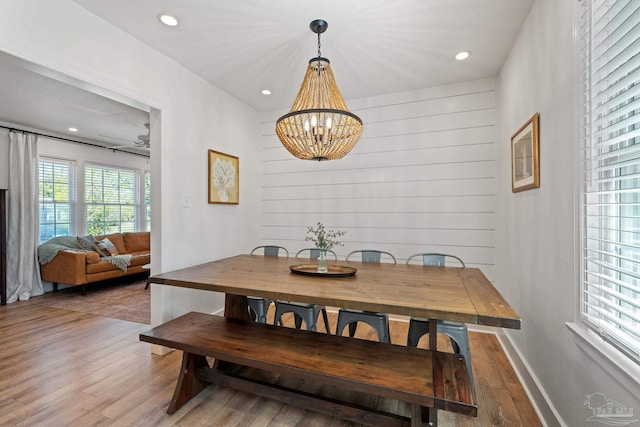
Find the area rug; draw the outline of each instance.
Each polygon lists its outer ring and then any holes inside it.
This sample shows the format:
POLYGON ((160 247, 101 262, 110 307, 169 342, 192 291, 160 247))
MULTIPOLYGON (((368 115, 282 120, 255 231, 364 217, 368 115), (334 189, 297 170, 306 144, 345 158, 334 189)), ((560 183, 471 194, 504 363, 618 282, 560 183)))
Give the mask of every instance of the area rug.
POLYGON ((45 306, 89 313, 101 316, 120 319, 139 323, 150 324, 150 289, 145 289, 147 273, 138 275, 95 283, 86 285, 86 295, 82 295, 81 286, 76 286, 54 292, 49 292, 42 296, 36 297, 31 300, 33 303, 45 306))

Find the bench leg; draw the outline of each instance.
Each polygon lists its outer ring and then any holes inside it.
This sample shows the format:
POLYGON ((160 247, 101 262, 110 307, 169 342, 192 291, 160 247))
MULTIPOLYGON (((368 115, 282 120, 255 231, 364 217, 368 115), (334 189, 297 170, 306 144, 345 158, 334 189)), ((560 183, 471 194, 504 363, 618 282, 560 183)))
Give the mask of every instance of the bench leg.
POLYGON ((199 368, 209 367, 206 357, 192 354, 184 351, 180 373, 174 394, 167 411, 168 414, 173 414, 182 406, 193 397, 197 395, 201 391, 208 386, 209 383, 200 380, 195 377, 195 370, 199 368))
POLYGON ((424 408, 427 409, 428 413, 429 426, 436 427, 437 427, 438 423, 437 413, 437 409, 435 407, 433 408, 424 408))
POLYGON ((437 408, 429 408, 415 404, 411 404, 411 427, 422 427, 426 426, 433 427, 437 427, 437 408))

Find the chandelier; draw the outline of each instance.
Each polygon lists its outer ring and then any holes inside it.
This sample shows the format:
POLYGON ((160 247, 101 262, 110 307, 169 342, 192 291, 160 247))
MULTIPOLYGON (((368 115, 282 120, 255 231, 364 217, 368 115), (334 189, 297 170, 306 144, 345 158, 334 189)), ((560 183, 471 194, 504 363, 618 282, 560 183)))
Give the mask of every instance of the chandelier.
POLYGON ((276 133, 283 145, 291 154, 300 159, 321 161, 341 158, 351 151, 362 134, 363 128, 361 119, 349 111, 339 91, 328 59, 321 56, 320 46, 320 35, 328 28, 328 23, 320 18, 309 23, 311 30, 318 35, 318 56, 310 60, 303 82, 290 112, 279 118, 276 123, 276 133))

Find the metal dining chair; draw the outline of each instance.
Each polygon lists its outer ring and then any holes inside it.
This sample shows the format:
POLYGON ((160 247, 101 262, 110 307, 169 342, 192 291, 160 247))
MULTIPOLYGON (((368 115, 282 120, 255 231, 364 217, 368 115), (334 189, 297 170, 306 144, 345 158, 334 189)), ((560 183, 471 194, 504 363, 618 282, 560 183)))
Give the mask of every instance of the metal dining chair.
MULTIPOLYGON (((378 341, 389 343, 390 341, 389 321, 388 314, 348 309, 339 309, 336 334, 341 336, 344 329, 348 324, 349 330, 349 336, 353 337, 356 331, 358 322, 366 323, 374 329, 378 337, 378 341)), ((389 256, 395 265, 397 260, 391 253, 385 251, 369 249, 363 250, 356 250, 349 253, 346 258, 347 262, 353 255, 360 255, 361 259, 363 263, 380 263, 383 255, 389 256)))
MULTIPOLYGON (((469 342, 467 327, 464 323, 441 320, 437 320, 437 332, 447 335, 450 339, 455 353, 463 355, 465 360, 471 384, 472 391, 475 397, 475 387, 473 375, 469 342)), ((455 265, 466 269, 466 266, 462 259, 454 255, 438 253, 420 253, 411 255, 405 263, 410 264, 414 258, 421 258, 423 266, 433 266, 444 267, 448 259, 452 260, 455 265)), ((419 341, 422 336, 429 333, 429 319, 415 317, 411 317, 410 320, 407 341, 407 346, 417 347, 419 341)))
MULTIPOLYGON (((316 331, 317 320, 319 315, 322 314, 326 332, 330 333, 328 318, 325 306, 314 304, 309 304, 286 301, 275 301, 276 310, 274 318, 274 325, 278 323, 282 326, 282 315, 293 312, 296 329, 300 329, 304 320, 307 330, 316 331)), ((310 260, 319 258, 319 249, 315 248, 305 248, 297 252, 295 257, 298 258, 303 253, 308 252, 310 260)), ((333 250, 326 250, 326 252, 331 253, 336 261, 338 257, 333 250)))
MULTIPOLYGON (((266 323, 266 318, 267 312, 272 300, 264 298, 253 297, 247 296, 247 302, 251 313, 255 318, 256 322, 261 323, 266 323)), ((281 246, 269 245, 262 245, 254 248, 250 253, 252 255, 257 251, 262 250, 264 256, 278 257, 281 250, 285 253, 288 258, 289 254, 287 249, 281 246)))

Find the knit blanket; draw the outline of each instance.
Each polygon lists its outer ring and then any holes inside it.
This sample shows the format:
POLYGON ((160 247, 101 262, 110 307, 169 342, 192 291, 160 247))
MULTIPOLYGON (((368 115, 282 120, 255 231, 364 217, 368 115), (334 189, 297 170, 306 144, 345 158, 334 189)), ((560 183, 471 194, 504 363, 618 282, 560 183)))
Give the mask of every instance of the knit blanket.
MULTIPOLYGON (((72 236, 59 236, 53 238, 46 242, 38 246, 38 255, 39 263, 43 265, 53 260, 59 251, 69 249, 86 252, 90 252, 79 245, 76 238, 72 236)), ((101 260, 107 261, 126 272, 131 261, 132 255, 128 254, 124 254, 105 257, 101 257, 101 260)))
POLYGON ((59 251, 68 249, 79 250, 84 250, 78 243, 76 238, 72 236, 59 236, 53 238, 46 242, 38 246, 38 258, 41 265, 45 264, 53 260, 59 251))
POLYGON ((128 254, 121 254, 107 257, 101 257, 101 259, 109 262, 117 267, 122 270, 126 272, 129 265, 131 261, 132 255, 128 254))

